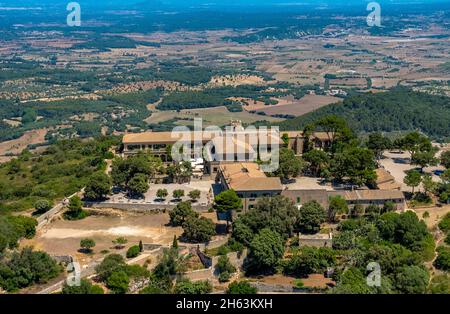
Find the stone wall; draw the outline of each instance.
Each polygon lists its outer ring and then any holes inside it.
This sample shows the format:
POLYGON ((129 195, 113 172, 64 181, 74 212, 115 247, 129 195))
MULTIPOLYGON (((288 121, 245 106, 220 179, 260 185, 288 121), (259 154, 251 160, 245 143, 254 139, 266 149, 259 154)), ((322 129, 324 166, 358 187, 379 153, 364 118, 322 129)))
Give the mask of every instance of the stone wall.
MULTIPOLYGON (((103 202, 85 202, 85 207, 89 207, 98 209, 105 208, 110 208, 114 209, 130 211, 139 212, 161 212, 167 210, 172 210, 177 204, 152 204, 130 203, 103 202)), ((194 210, 200 213, 208 212, 208 211, 211 206, 207 205, 193 204, 192 207, 194 210)))

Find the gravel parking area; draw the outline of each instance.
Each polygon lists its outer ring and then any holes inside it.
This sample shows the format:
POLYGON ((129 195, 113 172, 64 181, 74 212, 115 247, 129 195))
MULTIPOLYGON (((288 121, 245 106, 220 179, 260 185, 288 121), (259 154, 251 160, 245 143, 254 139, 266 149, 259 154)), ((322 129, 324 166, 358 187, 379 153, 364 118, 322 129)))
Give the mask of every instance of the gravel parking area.
POLYGON ((193 190, 197 190, 201 191, 200 198, 197 202, 199 204, 205 205, 210 203, 212 199, 212 186, 215 182, 211 180, 212 181, 193 181, 189 183, 181 184, 151 184, 149 190, 144 194, 144 198, 138 199, 130 199, 123 193, 119 193, 112 195, 109 199, 110 202, 124 203, 143 204, 174 204, 178 200, 174 200, 172 196, 173 191, 179 189, 184 190, 185 196, 181 199, 185 201, 189 200, 188 193, 193 190), (157 194, 158 189, 165 189, 168 191, 168 195, 166 199, 162 200, 157 198, 156 194, 157 194))

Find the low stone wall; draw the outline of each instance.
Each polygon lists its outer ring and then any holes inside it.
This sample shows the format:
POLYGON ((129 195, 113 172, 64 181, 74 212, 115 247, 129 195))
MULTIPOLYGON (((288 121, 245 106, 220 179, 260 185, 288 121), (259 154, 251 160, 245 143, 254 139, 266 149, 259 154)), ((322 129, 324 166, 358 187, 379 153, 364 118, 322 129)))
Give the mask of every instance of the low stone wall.
POLYGON ((300 238, 299 241, 299 246, 304 247, 302 246, 321 247, 332 247, 333 240, 331 239, 333 238, 300 238))
MULTIPOLYGON (((235 269, 240 269, 242 270, 245 260, 247 256, 247 251, 245 248, 241 253, 237 252, 231 252, 226 255, 229 259, 231 264, 237 268, 235 269)), ((219 275, 218 274, 215 269, 216 266, 220 257, 221 256, 215 256, 213 257, 212 258, 212 266, 214 269, 214 273, 217 277, 219 275)))
POLYGON ((283 292, 287 293, 296 291, 292 285, 276 284, 269 284, 261 282, 250 282, 250 283, 253 287, 257 288, 258 292, 269 292, 267 293, 274 292, 283 292))
POLYGON ((196 243, 198 244, 182 243, 187 247, 198 247, 201 251, 205 251, 205 249, 212 249, 217 248, 228 243, 228 237, 221 237, 223 238, 216 239, 211 241, 207 243, 196 243))
MULTIPOLYGON (((51 222, 52 218, 64 209, 65 205, 63 200, 48 211, 35 219, 38 221, 37 229, 41 228, 50 222, 51 222)), ((83 190, 79 192, 77 192, 66 198, 66 202, 68 203, 71 198, 77 195, 81 196, 83 192, 83 190)))
POLYGON ((73 262, 74 260, 72 256, 70 255, 54 255, 56 256, 51 256, 53 260, 54 260, 58 263, 68 264, 73 262))
MULTIPOLYGON (((131 203, 104 202, 85 202, 85 207, 98 209, 105 208, 109 208, 128 211, 143 212, 161 212, 171 210, 177 205, 175 204, 153 204, 131 203)), ((211 206, 207 205, 193 204, 192 207, 194 210, 200 213, 208 212, 208 211, 211 206)))

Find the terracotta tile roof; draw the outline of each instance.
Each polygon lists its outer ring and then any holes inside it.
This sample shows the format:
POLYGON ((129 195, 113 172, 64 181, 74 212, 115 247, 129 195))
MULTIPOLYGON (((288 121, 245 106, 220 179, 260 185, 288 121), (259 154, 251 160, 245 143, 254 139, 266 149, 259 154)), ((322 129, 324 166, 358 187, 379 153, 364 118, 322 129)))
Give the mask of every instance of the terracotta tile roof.
POLYGON ((395 179, 389 172, 382 168, 379 168, 375 170, 375 171, 377 175, 377 179, 375 182, 378 188, 382 190, 389 190, 400 189, 401 185, 395 181, 395 179))
POLYGON ((348 201, 369 200, 382 200, 401 199, 405 199, 403 192, 396 190, 356 190, 352 191, 333 191, 328 194, 335 195, 340 195, 344 197, 348 201))
POLYGON ((282 187, 280 179, 277 177, 268 177, 259 169, 259 165, 255 163, 220 163, 220 169, 227 183, 228 187, 236 191, 252 191, 277 190, 281 191, 282 187))

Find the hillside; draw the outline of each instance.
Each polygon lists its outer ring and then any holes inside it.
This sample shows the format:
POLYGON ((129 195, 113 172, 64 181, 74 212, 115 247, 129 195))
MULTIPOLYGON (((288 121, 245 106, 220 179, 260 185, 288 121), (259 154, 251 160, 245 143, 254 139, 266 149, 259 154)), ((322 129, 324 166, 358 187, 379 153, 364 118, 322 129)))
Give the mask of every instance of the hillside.
POLYGON ((281 130, 290 130, 301 129, 307 124, 316 120, 321 117, 329 115, 336 115, 342 117, 347 120, 350 126, 357 132, 365 132, 382 131, 387 132, 398 131, 419 130, 431 137, 439 140, 450 139, 450 97, 438 96, 418 92, 414 92, 409 89, 398 87, 384 93, 359 95, 346 98, 343 103, 329 105, 307 114, 293 119, 284 121, 279 124, 281 130))

